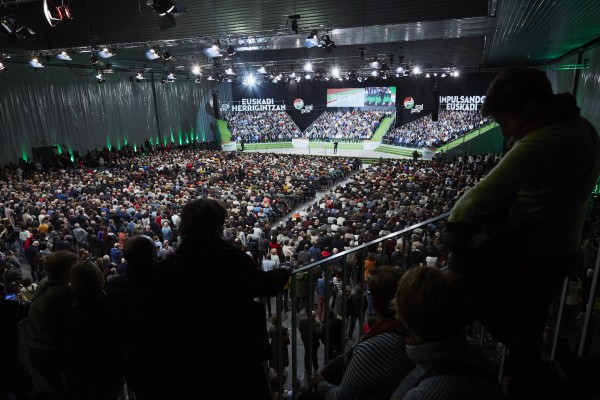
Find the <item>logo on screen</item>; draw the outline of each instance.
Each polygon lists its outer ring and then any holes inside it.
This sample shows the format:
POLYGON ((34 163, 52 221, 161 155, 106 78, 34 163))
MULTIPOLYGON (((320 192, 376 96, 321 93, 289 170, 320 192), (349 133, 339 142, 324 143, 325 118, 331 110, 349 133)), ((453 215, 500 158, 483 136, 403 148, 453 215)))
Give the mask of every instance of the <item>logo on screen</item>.
POLYGON ((293 106, 297 109, 299 110, 303 108, 304 107, 304 103, 302 99, 300 98, 298 98, 293 101, 293 106))
POLYGON ((412 97, 408 97, 404 99, 404 105, 406 109, 411 109, 414 105, 414 99, 412 97))

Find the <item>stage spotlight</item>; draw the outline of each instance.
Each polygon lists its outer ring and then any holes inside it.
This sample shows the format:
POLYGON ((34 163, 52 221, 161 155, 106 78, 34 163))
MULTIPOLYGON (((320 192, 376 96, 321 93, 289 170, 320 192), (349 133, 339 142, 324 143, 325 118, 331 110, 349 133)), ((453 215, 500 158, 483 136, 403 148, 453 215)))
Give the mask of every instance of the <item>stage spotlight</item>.
POLYGON ((206 48, 204 49, 204 53, 205 53, 207 57, 212 58, 219 57, 221 56, 219 47, 216 43, 211 46, 212 47, 206 48))
POLYGON ((256 82, 256 80, 254 76, 252 75, 250 75, 246 77, 246 83, 250 85, 254 85, 256 82))
POLYGON ((93 55, 89 57, 89 59, 92 65, 97 65, 99 63, 99 59, 95 56, 93 55))
POLYGON ((337 78, 341 77, 340 76, 340 73, 339 68, 335 67, 332 70, 332 77, 337 78))
POLYGON ((194 82, 197 83, 201 83, 201 78, 199 77, 197 77, 194 82))
POLYGON ((313 70, 312 63, 310 62, 306 62, 303 68, 304 70, 304 71, 308 72, 312 72, 313 70))
POLYGON ((298 34, 300 29, 298 23, 298 19, 302 18, 301 17, 300 15, 290 15, 288 16, 288 20, 286 23, 286 27, 290 19, 291 21, 291 27, 292 31, 296 34, 298 34))
POLYGON ((230 67, 226 69, 225 72, 226 75, 234 75, 233 69, 230 67))
POLYGON ((95 78, 96 78, 98 83, 100 84, 104 83, 105 79, 103 73, 101 71, 97 71, 97 75, 96 73, 95 78))
POLYGON ((54 27, 58 25, 62 20, 69 19, 73 19, 71 12, 68 5, 63 4, 60 6, 56 6, 50 2, 50 6, 48 3, 48 0, 44 0, 43 5, 43 10, 47 20, 50 26, 54 27))
POLYGON ((309 36, 305 39, 305 47, 309 48, 316 47, 320 47, 320 42, 318 38, 318 33, 316 30, 312 30, 309 36))
POLYGON ((5 16, 0 19, 0 25, 1 31, 9 36, 9 43, 16 41, 18 39, 25 39, 30 38, 36 34, 33 30, 19 23, 14 16, 5 16))
POLYGON ((145 57, 149 60, 154 60, 160 58, 158 46, 154 48, 151 48, 146 51, 145 53, 145 57))
POLYGON ((199 66, 193 66, 192 69, 192 73, 195 75, 201 75, 201 70, 199 66))
POLYGON ((260 74, 266 74, 267 72, 265 68, 263 67, 265 66, 261 66, 261 67, 257 69, 257 72, 260 74))
POLYGON ((413 73, 411 74, 418 75, 422 73, 420 72, 422 72, 420 67, 418 66, 414 66, 416 67, 413 67, 411 72, 413 73))
POLYGON ((159 29, 163 31, 176 26, 175 16, 176 17, 185 13, 185 6, 181 4, 177 5, 170 1, 166 0, 147 0, 147 5, 150 7, 160 16, 159 21, 159 29))
POLYGON ((153 0, 147 2, 151 4, 151 8, 161 17, 166 15, 167 14, 174 12, 176 8, 176 6, 172 1, 166 0, 153 0))
POLYGON ((37 58, 33 57, 29 62, 29 65, 34 68, 37 69, 45 67, 39 62, 37 58))
POLYGON ((442 73, 441 76, 441 78, 445 78, 447 76, 446 73, 442 73))
POLYGON ((2 71, 6 68, 5 67, 1 61, 0 63, 0 71, 2 71))
POLYGON ((104 59, 106 59, 112 57, 116 54, 113 50, 107 47, 106 47, 101 50, 97 52, 98 56, 104 59))
POLYGON ((376 77, 378 76, 378 72, 376 71, 372 71, 371 74, 372 77, 376 77))
POLYGON ((65 50, 61 52, 56 55, 56 57, 57 59, 67 61, 71 61, 72 59, 65 50))
POLYGON ((403 73, 404 73, 404 68, 402 67, 398 67, 396 70, 396 71, 398 74, 403 73))
POLYGON ((459 75, 459 71, 457 70, 453 72, 452 75, 454 77, 458 77, 459 75))
POLYGON ((145 80, 145 77, 143 76, 143 72, 138 72, 134 77, 134 79, 138 82, 142 80, 145 80))
POLYGON ((336 44, 335 43, 330 37, 327 33, 321 36, 320 46, 321 45, 327 52, 331 52, 333 48, 334 49, 336 48, 336 44))
POLYGON ((167 61, 171 60, 172 56, 169 50, 167 49, 168 50, 164 50, 161 55, 164 60, 167 61))
POLYGON ((173 73, 166 73, 162 76, 161 81, 163 83, 174 83, 176 79, 176 78, 173 73))
POLYGON ((232 56, 236 54, 236 49, 232 46, 234 45, 229 45, 227 48, 227 54, 228 56, 232 56))
POLYGON ((310 74, 306 74, 304 77, 305 80, 311 80, 311 78, 312 78, 310 74))

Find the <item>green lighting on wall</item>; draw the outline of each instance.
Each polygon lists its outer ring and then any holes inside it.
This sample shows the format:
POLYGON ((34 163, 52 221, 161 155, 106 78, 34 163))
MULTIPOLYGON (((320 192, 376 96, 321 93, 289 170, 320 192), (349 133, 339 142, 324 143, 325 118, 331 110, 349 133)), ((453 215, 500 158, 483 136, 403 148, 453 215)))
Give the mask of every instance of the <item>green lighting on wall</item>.
POLYGON ((56 144, 57 150, 58 155, 62 155, 63 150, 62 149, 61 145, 60 144, 56 144))
POLYGON ((70 158, 73 163, 75 160, 73 152, 71 148, 68 148, 68 153, 70 154, 70 158))
POLYGON ((26 163, 28 160, 28 156, 26 151, 23 147, 22 150, 22 158, 26 163))
POLYGON ((178 137, 179 145, 182 145, 183 143, 182 135, 182 131, 180 129, 178 132, 178 137))
POLYGON ((175 141, 174 136, 174 134, 171 128, 170 134, 171 142, 174 143, 175 141))
POLYGON ((107 134, 106 147, 110 152, 112 148, 112 146, 110 140, 110 138, 107 134))
POLYGON ((135 143, 133 146, 134 152, 137 152, 137 146, 135 143))
POLYGON ((121 149, 121 143, 120 139, 118 139, 117 144, 117 150, 120 151, 121 149))

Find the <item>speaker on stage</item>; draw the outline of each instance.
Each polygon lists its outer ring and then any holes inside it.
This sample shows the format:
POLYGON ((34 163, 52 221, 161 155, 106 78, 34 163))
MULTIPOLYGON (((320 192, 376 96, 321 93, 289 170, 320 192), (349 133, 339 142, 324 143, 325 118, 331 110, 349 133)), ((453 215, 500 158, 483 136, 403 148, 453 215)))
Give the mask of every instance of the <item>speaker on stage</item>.
POLYGON ((439 117, 439 109, 440 105, 439 100, 439 91, 437 87, 435 87, 433 91, 433 100, 432 105, 433 103, 432 116, 432 121, 437 122, 439 117))

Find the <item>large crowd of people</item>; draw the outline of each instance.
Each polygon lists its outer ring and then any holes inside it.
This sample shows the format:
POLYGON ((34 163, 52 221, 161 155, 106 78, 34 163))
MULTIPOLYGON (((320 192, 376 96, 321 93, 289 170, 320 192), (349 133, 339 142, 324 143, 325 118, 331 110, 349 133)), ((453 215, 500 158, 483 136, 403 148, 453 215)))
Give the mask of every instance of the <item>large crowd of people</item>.
POLYGON ((319 117, 304 134, 304 136, 316 141, 331 141, 336 140, 346 142, 355 142, 372 139, 371 138, 384 118, 392 113, 385 111, 362 111, 354 110, 352 111, 336 111, 332 112, 326 111, 322 113, 319 117))
MULTIPOLYGON (((36 289, 20 270, 19 262, 30 263, 33 281, 43 288, 50 287, 59 294, 68 291, 68 281, 98 271, 97 286, 129 275, 139 280, 139 255, 133 256, 131 246, 147 245, 154 254, 144 256, 167 262, 179 251, 186 235, 181 223, 186 217, 182 209, 194 199, 209 198, 218 200, 227 216, 220 227, 224 243, 250 255, 256 265, 266 271, 276 270, 279 265, 297 268, 445 213, 498 162, 499 158, 489 154, 463 156, 444 161, 383 160, 361 169, 359 159, 253 153, 234 153, 162 146, 137 153, 126 147, 121 150, 90 152, 73 167, 41 171, 29 165, 7 166, 0 171, 0 215, 3 221, 0 243, 3 247, 4 289, 15 292, 27 304, 27 292, 36 289), (73 253, 71 275, 54 269, 58 255, 63 258, 73 253), (314 198, 318 189, 327 191, 322 198, 314 198), (132 240, 146 237, 142 244, 132 240), (344 185, 335 184, 342 179, 346 180, 344 185)), ((369 281, 365 266, 391 265, 403 269, 425 266, 446 267, 448 253, 440 239, 441 225, 431 224, 407 236, 370 246, 367 253, 355 253, 346 259, 350 280, 348 299, 360 293, 360 287, 369 281)), ((65 335, 69 349, 68 368, 56 361, 60 348, 37 347, 35 361, 59 394, 69 393, 75 398, 84 398, 89 388, 107 388, 96 381, 83 386, 77 367, 83 359, 78 352, 84 348, 80 335, 116 334, 117 330, 100 330, 99 319, 89 320, 86 309, 105 310, 96 285, 93 299, 82 291, 77 307, 70 308, 65 327, 76 330, 65 335)), ((110 396, 126 380, 137 392, 152 391, 152 385, 139 376, 128 376, 126 370, 114 369, 116 354, 108 350, 119 341, 106 342, 95 352, 107 363, 100 376, 110 382, 110 396)), ((327 326, 320 286, 316 284, 297 291, 299 310, 308 308, 308 296, 319 293, 319 302, 314 322, 327 326)), ((356 385, 357 370, 338 389, 333 382, 319 384, 319 390, 325 397, 356 385)), ((377 297, 369 291, 363 308, 370 316, 383 312, 377 297)), ((169 278, 174 292, 185 280, 163 266, 163 275, 169 278)), ((349 341, 359 341, 361 328, 355 329, 356 318, 344 333, 349 341)), ((332 274, 339 280, 343 263, 330 263, 332 274)), ((338 293, 337 307, 331 306, 334 318, 342 313, 342 299, 338 293)), ((393 361, 404 368, 412 363, 404 358, 393 361)), ((307 356, 305 368, 308 372, 316 361, 307 356)), ((225 285, 217 293, 242 290, 225 285)), ((395 334, 386 339, 386 345, 395 346, 395 334)), ((210 261, 216 268, 219 257, 215 252, 210 261)), ((198 219, 189 235, 202 228, 198 219)), ((291 296, 289 283, 285 288, 285 300, 291 296)), ((385 381, 389 392, 396 387, 392 382, 385 381)), ((179 323, 172 316, 182 313, 171 315, 169 325, 179 323)), ((175 374, 169 378, 176 384, 179 376, 175 374)), ((372 340, 367 349, 383 339, 372 340)), ((83 363, 91 372, 97 367, 83 363)), ((296 303, 286 300, 286 309, 296 303)), ((111 315, 103 315, 104 321, 111 321, 111 315)), ((434 343, 439 338, 423 336, 434 343)), ((166 315, 171 308, 162 303, 166 315)), ((332 360, 337 352, 331 352, 328 358, 332 360)), ((157 371, 146 371, 149 377, 157 371)))
POLYGON ((243 141, 247 143, 277 142, 284 141, 290 141, 294 138, 301 138, 303 134, 285 111, 277 112, 226 112, 222 113, 222 118, 228 122, 228 127, 232 135, 232 140, 237 141, 243 141))
POLYGON ((438 121, 432 121, 431 114, 425 116, 393 129, 389 130, 384 136, 382 140, 383 143, 407 147, 421 147, 425 146, 438 147, 458 138, 475 129, 487 123, 488 119, 481 116, 480 111, 447 111, 443 110, 439 112, 438 121))
POLYGON ((232 140, 247 143, 254 143, 290 141, 295 138, 306 138, 317 141, 332 141, 355 142, 370 139, 386 116, 390 116, 391 112, 381 111, 354 111, 324 111, 308 129, 303 132, 299 129, 286 112, 225 112, 222 116, 228 123, 228 127, 232 135, 232 140))

